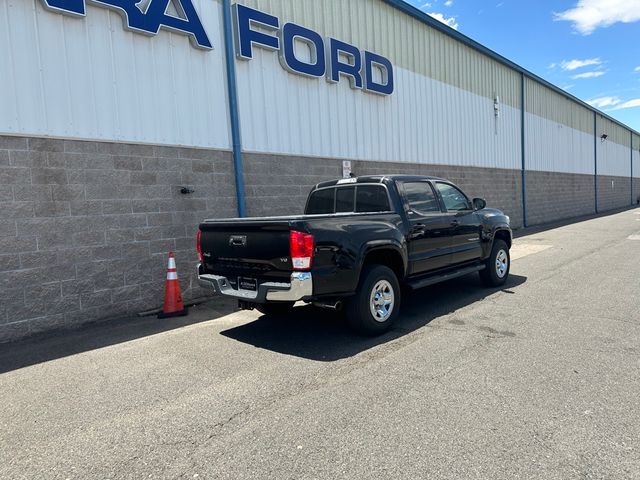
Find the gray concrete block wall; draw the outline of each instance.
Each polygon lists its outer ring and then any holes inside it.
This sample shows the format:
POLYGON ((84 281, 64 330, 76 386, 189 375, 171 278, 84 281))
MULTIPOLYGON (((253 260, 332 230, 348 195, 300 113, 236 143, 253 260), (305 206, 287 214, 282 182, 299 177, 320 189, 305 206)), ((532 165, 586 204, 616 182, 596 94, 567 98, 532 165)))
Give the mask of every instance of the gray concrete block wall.
POLYGON ((526 178, 527 213, 528 225, 532 226, 564 219, 595 213, 595 184, 593 175, 585 175, 562 173, 527 171, 526 178))
POLYGON ((630 178, 628 177, 598 176, 598 208, 599 212, 627 207, 631 205, 631 187, 630 178))
POLYGON ((294 156, 248 153, 243 153, 243 162, 247 213, 251 216, 280 215, 294 215, 303 213, 309 192, 313 186, 320 182, 342 177, 342 161, 333 159, 298 157, 294 156))
MULTIPOLYGON (((316 183, 342 177, 342 160, 332 159, 244 153, 243 158, 245 176, 247 211, 250 216, 273 215, 290 215, 303 213, 309 191, 316 183)), ((352 161, 352 172, 357 175, 369 175, 398 173, 432 175, 449 179, 463 188, 468 195, 486 198, 490 206, 502 209, 511 216, 513 224, 518 228, 522 226, 521 176, 519 171, 436 165, 362 161, 352 161)))
POLYGON ((629 198, 633 198, 633 203, 636 205, 640 205, 640 178, 633 178, 633 196, 629 198))
POLYGON ((230 152, 182 148, 0 136, 0 342, 46 330, 135 313, 161 305, 168 252, 175 251, 185 300, 207 294, 195 285, 193 273, 196 261, 195 236, 198 225, 203 218, 236 216, 236 202, 232 161, 230 152), (196 192, 186 196, 180 193, 180 186, 190 186, 196 192))
MULTIPOLYGON (((168 251, 176 251, 184 298, 190 300, 211 294, 196 286, 193 272, 196 261, 195 236, 198 224, 205 218, 235 217, 237 211, 233 164, 230 152, 174 147, 0 136, 0 342, 43 331, 131 314, 161 306, 168 251), (186 196, 179 193, 183 185, 196 191, 186 196)), ((302 214, 309 191, 316 183, 342 176, 342 160, 247 153, 243 155, 247 211, 250 216, 302 214)), ((485 197, 491 207, 500 208, 511 216, 514 229, 522 226, 521 171, 438 165, 353 161, 352 168, 356 175, 401 173, 431 175, 447 178, 461 186, 471 196, 485 197)), ((594 212, 593 176, 528 171, 527 182, 529 220, 532 225, 594 212)), ((600 178, 601 210, 628 206, 631 196, 629 179, 614 178, 614 190, 609 177, 600 178)), ((640 197, 640 179, 635 179, 635 190, 640 197)))

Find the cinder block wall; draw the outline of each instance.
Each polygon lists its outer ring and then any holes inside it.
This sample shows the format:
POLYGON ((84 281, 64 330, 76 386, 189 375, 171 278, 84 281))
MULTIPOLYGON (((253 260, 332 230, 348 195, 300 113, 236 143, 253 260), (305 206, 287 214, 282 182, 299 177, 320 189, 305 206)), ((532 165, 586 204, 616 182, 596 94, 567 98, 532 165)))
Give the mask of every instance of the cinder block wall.
POLYGON ((598 210, 601 212, 630 206, 631 200, 631 189, 630 178, 628 177, 598 176, 598 210))
MULTIPOLYGON (((333 159, 254 154, 243 154, 246 188, 247 208, 249 215, 282 215, 299 214, 303 212, 310 188, 315 184, 342 176, 342 161, 333 159)), ((521 182, 520 171, 434 165, 361 161, 352 161, 352 172, 357 175, 368 175, 400 173, 430 175, 446 178, 461 186, 471 196, 485 197, 491 207, 502 209, 510 215, 516 228, 522 227, 521 182)))
MULTIPOLYGON (((233 164, 230 152, 213 150, 114 143, 0 136, 0 343, 34 333, 136 313, 161 306, 168 251, 175 251, 184 297, 189 300, 211 295, 198 287, 194 279, 196 229, 202 219, 234 217, 237 211, 233 164), (182 185, 196 190, 191 196, 179 193, 182 185)), ((309 190, 315 183, 342 176, 342 163, 339 159, 313 158, 247 153, 243 155, 247 210, 250 216, 302 214, 309 190)), ((351 166, 356 175, 401 173, 432 175, 449 179, 460 185, 470 196, 486 197, 489 206, 504 210, 511 217, 514 228, 522 227, 521 171, 435 165, 354 161, 351 166)), ((594 212, 593 176, 528 172, 528 204, 530 225, 594 212)), ((600 178, 601 210, 630 205, 630 180, 615 177, 612 191, 610 177, 600 178)), ((635 179, 636 191, 640 197, 640 179, 635 179)))
POLYGON ((247 153, 243 153, 243 163, 247 212, 251 216, 283 215, 303 214, 310 188, 318 183, 342 177, 342 161, 333 159, 296 157, 292 156, 247 153))
POLYGON ((633 201, 636 206, 640 203, 640 178, 634 178, 633 181, 633 201))
POLYGON ((529 226, 595 213, 595 187, 594 176, 562 173, 527 171, 526 178, 527 213, 529 226))
POLYGON ((167 147, 0 136, 0 342, 41 331, 139 312, 161 305, 168 252, 175 251, 184 295, 187 300, 203 295, 192 278, 195 264, 195 233, 199 222, 209 216, 236 216, 236 204, 232 160, 229 152, 167 147), (193 195, 182 195, 179 188, 184 185, 195 188, 193 195))

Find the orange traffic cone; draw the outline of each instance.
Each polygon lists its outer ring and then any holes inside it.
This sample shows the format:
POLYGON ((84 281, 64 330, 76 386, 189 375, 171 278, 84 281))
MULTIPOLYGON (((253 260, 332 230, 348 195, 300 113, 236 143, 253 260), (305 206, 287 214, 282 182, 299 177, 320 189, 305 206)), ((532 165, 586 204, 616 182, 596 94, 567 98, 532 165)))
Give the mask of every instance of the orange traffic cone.
POLYGON ((163 310, 157 317, 161 319, 174 317, 185 316, 188 314, 188 309, 184 307, 177 272, 174 253, 170 251, 168 263, 167 276, 165 287, 165 292, 163 310))

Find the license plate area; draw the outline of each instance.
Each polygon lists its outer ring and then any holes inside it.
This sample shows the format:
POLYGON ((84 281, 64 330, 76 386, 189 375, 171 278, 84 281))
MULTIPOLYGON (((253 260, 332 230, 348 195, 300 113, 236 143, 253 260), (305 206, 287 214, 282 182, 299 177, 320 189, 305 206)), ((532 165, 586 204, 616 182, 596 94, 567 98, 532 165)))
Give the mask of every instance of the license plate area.
POLYGON ((257 292, 258 288, 258 284, 257 279, 253 278, 243 277, 238 277, 238 289, 243 290, 257 292))

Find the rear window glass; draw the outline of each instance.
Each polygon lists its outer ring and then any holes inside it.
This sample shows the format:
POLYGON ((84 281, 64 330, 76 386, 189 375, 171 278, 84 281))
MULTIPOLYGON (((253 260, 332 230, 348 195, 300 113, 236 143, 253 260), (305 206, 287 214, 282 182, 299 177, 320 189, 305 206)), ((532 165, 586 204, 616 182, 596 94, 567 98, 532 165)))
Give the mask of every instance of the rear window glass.
POLYGON ((377 212, 385 212, 390 210, 388 195, 385 188, 380 186, 357 186, 356 203, 356 212, 362 213, 377 212))
POLYGON ((324 214, 330 214, 334 212, 334 203, 335 189, 331 188, 329 189, 319 190, 315 192, 310 196, 306 213, 311 215, 324 214))
POLYGON ((354 211, 354 203, 355 187, 347 187, 345 188, 338 188, 336 195, 336 213, 346 213, 354 211))
POLYGON ((386 212, 391 210, 388 195, 386 190, 383 186, 375 185, 362 185, 360 186, 339 187, 322 189, 312 193, 308 202, 306 213, 311 215, 341 213, 365 213, 386 212))

